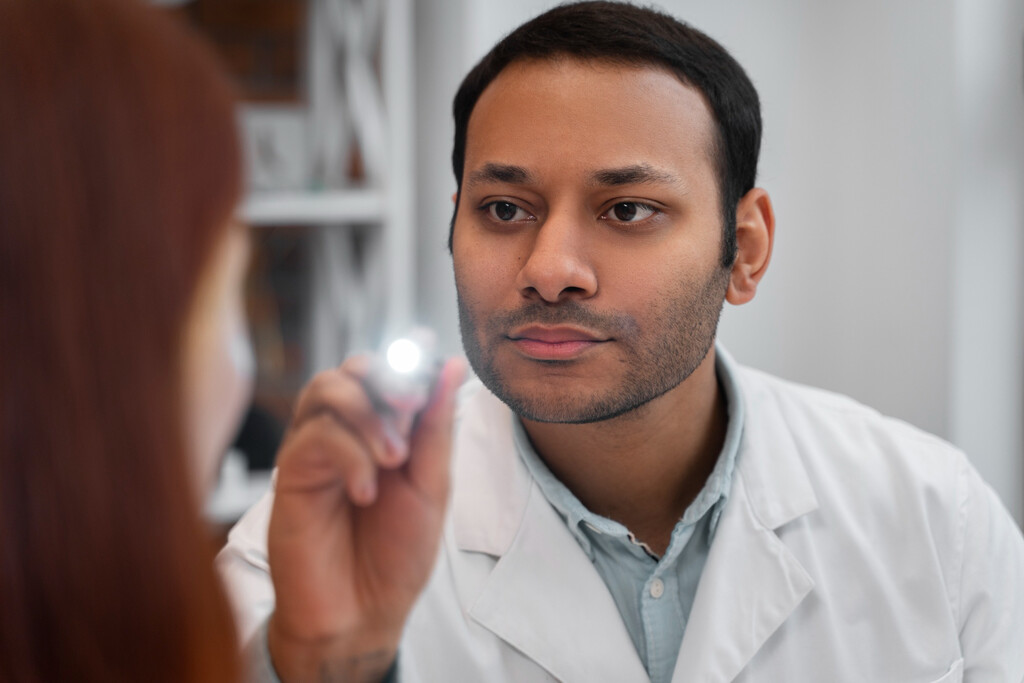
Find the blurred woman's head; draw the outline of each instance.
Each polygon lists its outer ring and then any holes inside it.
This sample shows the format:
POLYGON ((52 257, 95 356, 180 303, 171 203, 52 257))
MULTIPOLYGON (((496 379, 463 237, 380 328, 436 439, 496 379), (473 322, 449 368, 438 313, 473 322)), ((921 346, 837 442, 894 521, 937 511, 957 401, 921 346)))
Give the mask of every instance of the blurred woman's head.
POLYGON ((212 555, 199 514, 199 482, 212 479, 213 456, 229 437, 245 394, 245 358, 239 296, 247 240, 231 216, 240 192, 240 164, 231 90, 204 47, 167 16, 137 0, 0 0, 0 545, 0 680, 228 680, 237 674, 229 610, 211 566, 212 555))
POLYGON ((196 290, 186 329, 182 351, 184 390, 184 417, 197 491, 204 492, 211 488, 215 480, 217 466, 235 431, 251 389, 251 379, 255 369, 245 317, 242 293, 248 263, 249 243, 247 226, 234 222, 213 254, 196 290))

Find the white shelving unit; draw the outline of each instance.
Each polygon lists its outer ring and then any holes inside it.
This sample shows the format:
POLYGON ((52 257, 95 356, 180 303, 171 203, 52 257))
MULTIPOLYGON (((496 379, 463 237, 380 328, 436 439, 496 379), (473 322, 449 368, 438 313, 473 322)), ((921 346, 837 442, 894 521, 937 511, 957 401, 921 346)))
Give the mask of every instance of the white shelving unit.
POLYGON ((307 47, 306 163, 313 174, 308 183, 323 190, 262 191, 251 194, 244 204, 242 215, 252 226, 299 225, 312 227, 313 297, 310 325, 310 373, 336 365, 350 350, 376 347, 386 337, 398 334, 413 323, 415 248, 412 208, 413 188, 413 122, 412 115, 413 29, 411 0, 309 0, 307 47), (356 183, 345 175, 353 153, 358 154, 364 174, 356 183), (361 234, 361 249, 355 250, 355 230, 361 234))
MULTIPOLYGON (((300 156, 311 171, 306 184, 323 189, 254 191, 244 200, 241 215, 255 230, 265 226, 306 226, 311 228, 312 286, 308 341, 308 374, 337 365, 349 351, 375 348, 386 338, 408 329, 413 323, 415 240, 413 225, 413 29, 411 0, 308 0, 306 108, 290 108, 300 112, 301 127, 291 126, 288 145, 305 136, 306 148, 300 156), (345 177, 354 153, 358 154, 363 172, 359 180, 345 177)), ((265 476, 238 477, 236 460, 228 459, 207 514, 220 521, 236 518, 260 497, 269 481, 265 476)))
POLYGON ((250 226, 298 225, 312 226, 323 225, 382 224, 385 219, 385 208, 384 192, 376 189, 361 190, 341 190, 318 192, 283 191, 254 193, 247 198, 243 206, 243 217, 250 226))

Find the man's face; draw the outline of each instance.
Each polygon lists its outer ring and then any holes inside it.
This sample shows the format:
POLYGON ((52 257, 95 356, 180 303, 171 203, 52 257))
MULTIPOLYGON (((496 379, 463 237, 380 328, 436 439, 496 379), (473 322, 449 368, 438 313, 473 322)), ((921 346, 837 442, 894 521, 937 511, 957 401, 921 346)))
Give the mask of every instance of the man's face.
POLYGON ((627 413, 675 388, 699 366, 712 344, 730 273, 720 267, 721 229, 717 182, 711 155, 714 122, 702 96, 663 69, 566 60, 514 62, 484 90, 469 120, 462 189, 454 228, 453 253, 462 337, 470 362, 487 387, 524 418, 545 422, 590 423, 627 413))

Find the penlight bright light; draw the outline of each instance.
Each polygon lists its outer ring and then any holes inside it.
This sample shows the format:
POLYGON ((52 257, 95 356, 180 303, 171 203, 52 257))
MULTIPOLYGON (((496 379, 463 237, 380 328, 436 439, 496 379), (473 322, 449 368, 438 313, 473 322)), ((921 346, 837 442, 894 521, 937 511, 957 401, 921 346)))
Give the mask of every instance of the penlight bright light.
POLYGON ((394 371, 405 374, 411 373, 418 369, 422 358, 422 352, 420 346, 410 339, 399 339, 390 344, 386 352, 386 359, 388 364, 394 371))

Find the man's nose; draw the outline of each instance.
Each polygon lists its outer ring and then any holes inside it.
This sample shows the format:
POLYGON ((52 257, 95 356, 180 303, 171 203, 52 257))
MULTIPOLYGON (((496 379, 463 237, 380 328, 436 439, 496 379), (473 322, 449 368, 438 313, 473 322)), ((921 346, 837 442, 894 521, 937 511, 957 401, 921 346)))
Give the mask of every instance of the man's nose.
POLYGON ((517 284, 521 293, 528 298, 537 298, 553 303, 569 298, 588 298, 596 294, 598 285, 595 269, 590 257, 588 228, 585 220, 571 212, 552 213, 537 230, 528 258, 518 273, 517 284))

